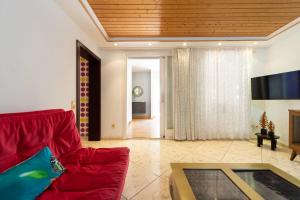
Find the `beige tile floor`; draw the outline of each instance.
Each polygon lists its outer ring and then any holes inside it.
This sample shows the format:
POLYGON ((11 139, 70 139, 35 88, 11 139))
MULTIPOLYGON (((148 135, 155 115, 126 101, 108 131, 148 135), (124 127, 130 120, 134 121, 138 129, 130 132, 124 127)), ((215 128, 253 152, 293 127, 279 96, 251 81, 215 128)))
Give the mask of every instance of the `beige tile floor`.
POLYGON ((260 148, 256 146, 256 142, 253 140, 248 141, 240 140, 223 140, 201 141, 192 142, 188 141, 179 142, 170 140, 148 139, 131 140, 103 140, 99 142, 93 142, 83 141, 83 145, 87 147, 118 147, 125 146, 130 148, 130 163, 122 198, 124 200, 157 200, 161 199, 166 200, 170 199, 168 183, 168 179, 171 172, 170 167, 170 162, 208 162, 212 163, 217 162, 230 163, 234 162, 239 163, 261 163, 259 162, 270 163, 300 179, 300 155, 293 161, 289 160, 291 151, 287 148, 279 145, 276 151, 270 151, 270 144, 264 141, 264 146, 260 148))
POLYGON ((130 138, 142 138, 147 139, 152 138, 160 138, 159 129, 160 129, 160 125, 159 118, 155 118, 151 119, 134 119, 129 123, 128 128, 127 136, 130 138))

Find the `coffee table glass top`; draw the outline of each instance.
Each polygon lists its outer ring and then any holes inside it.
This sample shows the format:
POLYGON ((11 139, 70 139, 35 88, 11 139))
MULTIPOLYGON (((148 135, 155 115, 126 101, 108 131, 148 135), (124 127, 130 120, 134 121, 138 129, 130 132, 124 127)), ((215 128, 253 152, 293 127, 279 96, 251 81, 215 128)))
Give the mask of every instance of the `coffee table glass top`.
POLYGON ((288 199, 295 200, 300 199, 300 188, 297 187, 286 180, 277 175, 270 170, 233 170, 235 173, 247 183, 257 192, 264 198, 266 199, 279 200, 283 200, 288 199))
POLYGON ((207 169, 184 169, 185 176, 186 176, 194 194, 197 200, 208 199, 229 200, 227 199, 234 200, 248 200, 249 198, 245 196, 245 195, 226 175, 222 170, 207 169))
POLYGON ((217 199, 222 200, 228 199, 233 200, 239 200, 254 199, 259 200, 268 199, 277 200, 292 199, 290 200, 298 199, 300 200, 300 180, 269 164, 263 163, 184 163, 171 163, 172 172, 170 182, 172 185, 174 196, 179 196, 175 199, 184 200, 217 199))

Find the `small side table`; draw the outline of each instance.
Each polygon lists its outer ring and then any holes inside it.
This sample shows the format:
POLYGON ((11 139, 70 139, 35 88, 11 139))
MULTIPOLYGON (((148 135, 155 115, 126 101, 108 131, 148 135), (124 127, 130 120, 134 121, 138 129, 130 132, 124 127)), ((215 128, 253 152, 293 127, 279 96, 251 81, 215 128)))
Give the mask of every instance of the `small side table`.
POLYGON ((260 133, 255 133, 255 134, 257 137, 257 145, 259 148, 262 144, 263 146, 263 141, 264 139, 269 140, 271 140, 271 150, 275 150, 277 145, 277 139, 281 138, 280 137, 275 135, 271 137, 268 135, 263 135, 260 133))

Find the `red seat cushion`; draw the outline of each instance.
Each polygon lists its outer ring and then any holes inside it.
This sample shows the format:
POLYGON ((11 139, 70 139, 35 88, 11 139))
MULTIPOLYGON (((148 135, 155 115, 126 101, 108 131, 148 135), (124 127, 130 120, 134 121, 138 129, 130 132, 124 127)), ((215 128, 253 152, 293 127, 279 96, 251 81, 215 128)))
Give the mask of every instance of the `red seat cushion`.
POLYGON ((74 200, 79 199, 115 200, 120 199, 122 192, 127 171, 128 165, 128 157, 129 149, 127 148, 94 149, 90 148, 82 148, 74 154, 69 156, 66 160, 62 160, 62 164, 67 168, 66 172, 41 195, 39 199, 41 200, 64 199, 70 199, 74 200))

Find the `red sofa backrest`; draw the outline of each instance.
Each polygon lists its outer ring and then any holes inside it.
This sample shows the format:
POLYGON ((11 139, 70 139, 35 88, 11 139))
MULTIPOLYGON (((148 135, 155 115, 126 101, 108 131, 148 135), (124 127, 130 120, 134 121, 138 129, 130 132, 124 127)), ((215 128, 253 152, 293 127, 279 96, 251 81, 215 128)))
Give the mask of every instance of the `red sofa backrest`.
POLYGON ((0 114, 0 118, 12 117, 21 116, 26 116, 38 114, 56 113, 57 112, 64 112, 64 110, 62 109, 52 109, 48 110, 40 110, 27 112, 11 113, 6 113, 0 114))
POLYGON ((46 146, 49 146, 54 155, 59 159, 67 156, 73 152, 81 148, 80 137, 76 126, 74 113, 70 111, 57 110, 48 112, 49 111, 36 112, 9 114, 6 116, 0 116, 0 173, 9 168, 19 163, 33 155, 46 146))

